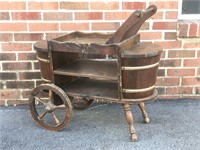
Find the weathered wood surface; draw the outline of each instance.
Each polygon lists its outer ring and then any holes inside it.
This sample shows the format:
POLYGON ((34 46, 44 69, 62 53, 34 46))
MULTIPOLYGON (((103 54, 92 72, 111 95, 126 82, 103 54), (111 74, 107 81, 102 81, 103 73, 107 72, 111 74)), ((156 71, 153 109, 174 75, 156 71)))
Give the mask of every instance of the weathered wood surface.
POLYGON ((55 74, 73 76, 77 76, 95 78, 99 78, 107 80, 118 80, 117 73, 117 63, 115 60, 110 61, 89 59, 80 59, 65 65, 53 71, 54 73, 55 74))

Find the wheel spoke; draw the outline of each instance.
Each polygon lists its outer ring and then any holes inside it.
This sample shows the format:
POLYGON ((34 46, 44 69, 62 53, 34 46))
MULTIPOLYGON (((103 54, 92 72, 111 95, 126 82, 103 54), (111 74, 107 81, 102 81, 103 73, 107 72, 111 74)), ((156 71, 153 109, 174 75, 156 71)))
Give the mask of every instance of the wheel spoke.
POLYGON ((49 90, 49 99, 53 104, 53 95, 52 90, 49 90))
POLYGON ((66 108, 64 104, 63 105, 55 106, 53 107, 56 109, 62 109, 66 108))
POLYGON ((40 102, 45 105, 46 105, 46 102, 43 102, 40 98, 35 96, 34 98, 36 98, 34 99, 40 102))
POLYGON ((47 109, 46 111, 39 115, 38 118, 40 120, 45 116, 48 111, 47 109))
POLYGON ((54 119, 56 124, 59 125, 60 123, 54 112, 51 112, 52 115, 54 119))

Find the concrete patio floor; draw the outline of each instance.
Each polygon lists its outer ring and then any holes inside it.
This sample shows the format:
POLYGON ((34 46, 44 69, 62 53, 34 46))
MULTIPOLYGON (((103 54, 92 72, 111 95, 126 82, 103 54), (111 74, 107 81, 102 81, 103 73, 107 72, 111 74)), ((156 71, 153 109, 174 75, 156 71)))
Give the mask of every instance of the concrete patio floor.
POLYGON ((137 132, 138 138, 138 142, 130 142, 129 137, 130 137, 127 124, 125 120, 124 113, 121 105, 112 103, 96 103, 86 111, 80 111, 74 110, 69 124, 65 129, 59 132, 54 132, 45 130, 37 126, 30 115, 29 110, 27 106, 7 107, 0 107, 0 149, 3 150, 55 150, 133 150, 200 150, 200 101, 196 100, 179 100, 161 100, 153 101, 147 104, 146 107, 151 120, 151 124, 144 124, 142 121, 143 119, 140 111, 136 104, 132 106, 132 111, 135 119, 134 126, 137 132))

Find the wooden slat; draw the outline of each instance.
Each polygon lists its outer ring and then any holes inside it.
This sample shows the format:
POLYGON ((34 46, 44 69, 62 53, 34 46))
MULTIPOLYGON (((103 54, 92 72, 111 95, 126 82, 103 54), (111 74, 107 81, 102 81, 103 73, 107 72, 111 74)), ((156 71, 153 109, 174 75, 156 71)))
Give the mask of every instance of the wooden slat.
POLYGON ((118 80, 117 73, 117 62, 115 61, 107 61, 97 60, 86 59, 82 60, 78 60, 64 66, 55 70, 54 69, 54 74, 62 75, 75 76, 88 77, 93 78, 97 78, 111 80, 118 80))

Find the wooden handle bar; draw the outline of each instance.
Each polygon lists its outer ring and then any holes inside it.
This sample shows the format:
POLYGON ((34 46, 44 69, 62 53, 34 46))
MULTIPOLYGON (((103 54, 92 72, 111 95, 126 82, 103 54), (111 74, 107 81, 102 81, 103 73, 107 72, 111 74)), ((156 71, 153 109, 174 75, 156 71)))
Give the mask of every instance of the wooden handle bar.
POLYGON ((113 35, 106 43, 107 44, 118 43, 124 40, 129 38, 137 33, 143 23, 150 17, 156 13, 157 9, 158 8, 154 5, 150 5, 145 11, 137 10, 132 13, 129 17, 119 28, 113 35))

